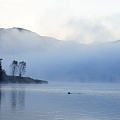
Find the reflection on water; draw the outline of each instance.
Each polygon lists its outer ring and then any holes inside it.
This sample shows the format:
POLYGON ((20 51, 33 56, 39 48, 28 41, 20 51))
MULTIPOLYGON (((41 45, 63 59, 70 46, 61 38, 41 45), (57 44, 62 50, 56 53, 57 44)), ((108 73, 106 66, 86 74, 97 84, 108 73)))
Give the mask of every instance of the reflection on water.
POLYGON ((13 109, 16 108, 16 103, 17 105, 16 101, 17 103, 17 91, 15 90, 16 91, 11 91, 11 106, 13 109))
POLYGON ((0 87, 0 107, 1 105, 1 99, 2 97, 1 86, 0 87))
POLYGON ((20 89, 17 89, 18 85, 16 88, 16 85, 10 85, 9 87, 4 85, 2 85, 4 86, 0 85, 0 108, 3 103, 3 105, 6 104, 6 106, 11 105, 8 107, 12 109, 10 110, 16 110, 16 107, 18 110, 18 108, 22 110, 23 108, 24 110, 25 102, 25 90, 23 86, 20 86, 20 89), (7 89, 8 88, 10 89, 7 89))
POLYGON ((20 109, 24 109, 25 95, 25 91, 23 87, 22 86, 21 90, 18 90, 14 87, 13 86, 10 94, 12 95, 10 95, 11 99, 11 107, 13 110, 17 107, 19 106, 20 109))
POLYGON ((70 85, 71 86, 65 85, 52 85, 54 86, 46 85, 18 85, 13 84, 9 85, 1 85, 0 88, 0 120, 53 120, 119 120, 120 116, 120 85, 118 84, 115 85, 111 84, 110 85, 106 84, 107 85, 97 84, 99 85, 92 84, 70 85), (68 95, 67 92, 70 91, 74 93, 83 93, 81 94, 74 94, 68 95))

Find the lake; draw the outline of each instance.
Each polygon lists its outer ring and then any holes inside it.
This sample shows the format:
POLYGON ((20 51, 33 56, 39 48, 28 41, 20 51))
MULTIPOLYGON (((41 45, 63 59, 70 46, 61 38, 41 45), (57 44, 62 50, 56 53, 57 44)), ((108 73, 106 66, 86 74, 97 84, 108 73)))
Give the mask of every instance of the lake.
POLYGON ((0 120, 120 120, 120 83, 74 83, 68 84, 53 83, 49 84, 4 84, 0 85, 0 120), (70 92, 73 94, 68 94, 66 93, 70 92))

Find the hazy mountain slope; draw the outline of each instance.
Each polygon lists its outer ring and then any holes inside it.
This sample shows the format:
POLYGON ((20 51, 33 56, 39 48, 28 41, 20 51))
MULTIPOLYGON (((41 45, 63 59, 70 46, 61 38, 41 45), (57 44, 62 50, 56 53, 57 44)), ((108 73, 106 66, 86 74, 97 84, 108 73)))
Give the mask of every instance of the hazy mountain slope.
POLYGON ((0 53, 2 58, 3 56, 4 60, 4 66, 7 70, 7 72, 9 72, 8 67, 9 69, 9 65, 13 59, 20 60, 25 60, 27 63, 27 72, 26 74, 33 77, 41 79, 51 80, 64 81, 87 81, 91 82, 96 81, 120 81, 120 41, 101 44, 94 44, 86 45, 78 44, 74 42, 70 42, 60 41, 53 38, 40 36, 37 34, 27 30, 20 28, 12 28, 10 29, 0 29, 0 53))
POLYGON ((55 45, 55 44, 60 41, 55 39, 54 38, 42 36, 39 36, 39 35, 28 30, 27 30, 20 28, 12 28, 8 29, 0 29, 0 51, 3 53, 7 53, 12 54, 19 53, 28 52, 32 50, 41 50, 39 49, 44 50, 42 49, 50 48, 50 47, 55 45))

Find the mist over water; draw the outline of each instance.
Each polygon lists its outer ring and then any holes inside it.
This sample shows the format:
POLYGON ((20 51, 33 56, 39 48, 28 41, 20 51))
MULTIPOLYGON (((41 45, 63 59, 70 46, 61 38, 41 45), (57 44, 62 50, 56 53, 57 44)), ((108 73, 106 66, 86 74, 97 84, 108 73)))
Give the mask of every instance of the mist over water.
POLYGON ((112 82, 116 81, 118 82, 120 78, 120 58, 119 54, 120 48, 120 43, 119 41, 115 42, 105 43, 98 43, 86 45, 84 44, 80 44, 73 41, 62 41, 54 39, 53 38, 40 36, 30 31, 22 29, 14 28, 10 29, 2 29, 0 32, 1 35, 0 40, 0 52, 1 56, 4 60, 3 62, 3 66, 9 75, 9 65, 13 62, 11 61, 15 59, 19 61, 23 60, 26 61, 27 65, 27 69, 26 76, 30 76, 39 79, 43 79, 53 81, 69 81, 96 82, 105 82, 109 81, 112 82))

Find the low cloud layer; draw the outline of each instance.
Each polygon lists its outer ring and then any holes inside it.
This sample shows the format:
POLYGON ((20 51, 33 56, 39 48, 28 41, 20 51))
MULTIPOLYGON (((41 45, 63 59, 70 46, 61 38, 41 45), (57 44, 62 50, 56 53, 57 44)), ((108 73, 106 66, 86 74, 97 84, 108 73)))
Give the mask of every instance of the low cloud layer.
POLYGON ((66 40, 70 40, 80 43, 88 43, 86 44, 93 43, 102 43, 106 42, 115 41, 120 38, 119 34, 118 33, 120 30, 118 26, 119 26, 119 22, 112 18, 116 17, 114 18, 119 19, 120 19, 120 17, 117 15, 113 17, 106 17, 103 19, 72 19, 67 22, 69 23, 66 23, 66 29, 68 29, 69 33, 69 34, 66 38, 66 40))
POLYGON ((97 44, 93 44, 87 45, 83 44, 79 44, 75 42, 60 41, 49 37, 43 37, 29 31, 21 29, 17 29, 15 28, 13 29, 1 29, 0 34, 1 34, 0 43, 0 52, 1 56, 4 60, 3 62, 3 66, 7 71, 8 74, 9 72, 9 66, 11 62, 15 59, 19 61, 23 60, 27 62, 27 69, 26 76, 31 76, 35 78, 41 79, 45 79, 51 81, 83 81, 81 82, 88 81, 90 82, 95 81, 119 81, 120 77, 120 58, 119 54, 120 48, 120 41, 97 44))
POLYGON ((0 29, 0 49, 1 54, 19 54, 23 53, 22 54, 27 52, 31 52, 35 50, 39 50, 41 51, 45 49, 46 51, 46 49, 51 47, 52 44, 53 46, 56 41, 57 43, 56 39, 53 38, 40 36, 30 31, 20 28, 12 28, 10 29, 0 29))

